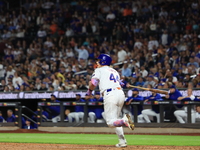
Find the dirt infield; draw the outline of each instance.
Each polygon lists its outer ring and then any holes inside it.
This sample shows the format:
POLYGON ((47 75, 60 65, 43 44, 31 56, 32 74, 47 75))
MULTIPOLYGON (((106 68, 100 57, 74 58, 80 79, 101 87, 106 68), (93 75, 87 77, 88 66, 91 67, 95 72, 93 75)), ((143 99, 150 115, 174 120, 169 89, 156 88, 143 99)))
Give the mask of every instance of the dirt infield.
POLYGON ((106 145, 80 145, 62 144, 46 144, 20 143, 0 143, 0 150, 38 150, 118 150, 116 149, 121 150, 199 150, 200 148, 200 146, 129 146, 125 148, 115 148, 114 146, 106 145))
MULTIPOLYGON (((26 149, 33 150, 31 149, 36 150, 118 150, 116 149, 121 150, 199 150, 200 148, 200 146, 134 146, 132 145, 125 148, 117 148, 113 145, 84 145, 66 144, 48 144, 30 143, 0 143, 0 150, 9 150, 13 149, 14 150, 28 150, 26 149)), ((19 130, 9 131, 0 131, 0 133, 56 133, 54 132, 48 132, 35 130, 17 129, 19 130)), ((200 136, 200 134, 199 133, 195 134, 194 133, 190 134, 186 133, 188 134, 173 134, 176 135, 187 135, 200 136)), ((157 135, 168 135, 166 134, 154 134, 157 135)), ((100 134, 98 133, 90 133, 93 134, 100 134)), ((70 133, 69 134, 73 134, 74 133, 70 133)), ((64 134, 68 134, 68 133, 66 133, 64 134)))

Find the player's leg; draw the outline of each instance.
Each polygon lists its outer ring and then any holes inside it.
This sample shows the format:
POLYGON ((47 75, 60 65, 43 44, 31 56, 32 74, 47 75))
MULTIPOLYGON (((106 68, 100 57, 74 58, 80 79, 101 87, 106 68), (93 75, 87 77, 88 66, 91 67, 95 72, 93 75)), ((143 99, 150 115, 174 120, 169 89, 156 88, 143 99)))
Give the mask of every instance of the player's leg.
POLYGON ((106 120, 107 125, 110 127, 117 127, 113 124, 114 122, 115 121, 119 118, 118 117, 117 102, 115 97, 112 93, 112 96, 109 92, 110 95, 108 95, 104 96, 104 117, 106 120))
MULTIPOLYGON (((122 126, 121 127, 117 127, 116 126, 115 131, 118 137, 119 141, 119 143, 114 146, 118 147, 126 147, 127 146, 127 142, 125 138, 124 133, 122 126)), ((117 118, 119 118, 119 116, 120 116, 122 112, 122 108, 124 104, 124 101, 125 97, 121 94, 119 98, 118 103, 116 109, 117 107, 117 118)))
POLYGON ((150 109, 146 109, 142 111, 142 114, 144 118, 147 123, 151 123, 150 119, 149 118, 148 113, 152 110, 150 109))
POLYGON ((146 109, 142 111, 142 114, 144 119, 147 123, 151 123, 150 118, 149 120, 149 116, 156 116, 157 118, 157 122, 159 123, 160 122, 160 118, 158 117, 161 116, 154 111, 150 109, 146 109))
POLYGON ((191 123, 195 123, 196 121, 196 112, 191 112, 191 123))
POLYGON ((124 114, 129 114, 131 118, 132 121, 134 118, 131 112, 131 108, 130 105, 124 105, 122 108, 122 113, 123 111, 122 116, 126 115, 124 114))
POLYGON ((126 147, 127 146, 127 142, 124 135, 123 127, 121 126, 122 127, 117 127, 116 126, 115 131, 118 137, 119 141, 118 145, 117 143, 116 146, 117 147, 126 147))
POLYGON ((78 117, 75 119, 78 119, 78 122, 84 122, 84 113, 82 112, 78 112, 76 117, 78 117))
POLYGON ((105 112, 102 112, 102 116, 105 121, 106 121, 105 116, 105 112))
POLYGON ((137 116, 138 120, 137 118, 138 123, 146 123, 146 122, 143 115, 141 114, 137 116))
POLYGON ((60 115, 57 116, 53 118, 52 117, 52 122, 55 123, 56 123, 61 120, 60 115))
POLYGON ((73 119, 74 117, 75 119, 75 116, 76 112, 72 112, 68 114, 68 119, 69 123, 72 123, 73 119))
POLYGON ((119 118, 119 114, 121 113, 121 109, 124 103, 125 96, 124 95, 123 91, 119 90, 117 90, 104 94, 104 116, 106 120, 107 125, 110 127, 119 127, 125 125, 127 125, 126 121, 128 120, 126 117, 126 120, 124 119, 117 119, 119 118), (118 109, 120 108, 120 112, 119 111, 118 109))
POLYGON ((96 118, 96 116, 94 112, 90 112, 88 113, 89 121, 90 123, 94 123, 96 118))
POLYGON ((187 118, 187 113, 183 110, 176 110, 174 113, 175 116, 179 122, 180 123, 185 123, 185 120, 183 119, 187 118))

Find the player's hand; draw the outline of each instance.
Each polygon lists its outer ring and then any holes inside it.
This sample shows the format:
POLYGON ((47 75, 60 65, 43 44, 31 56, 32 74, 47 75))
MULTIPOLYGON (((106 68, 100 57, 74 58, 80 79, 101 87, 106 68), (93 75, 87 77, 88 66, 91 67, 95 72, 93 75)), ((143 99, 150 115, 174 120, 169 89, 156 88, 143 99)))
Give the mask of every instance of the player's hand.
POLYGON ((123 83, 123 79, 122 79, 120 80, 119 81, 119 82, 122 87, 126 84, 123 83))
POLYGON ((133 100, 134 99, 132 99, 128 101, 127 104, 130 105, 133 100))
POLYGON ((164 97, 168 99, 169 97, 169 95, 167 95, 164 97))
POLYGON ((147 99, 143 101, 145 102, 144 103, 148 101, 148 99, 147 99))
POLYGON ((128 84, 127 82, 126 87, 129 88, 130 86, 129 82, 128 84))

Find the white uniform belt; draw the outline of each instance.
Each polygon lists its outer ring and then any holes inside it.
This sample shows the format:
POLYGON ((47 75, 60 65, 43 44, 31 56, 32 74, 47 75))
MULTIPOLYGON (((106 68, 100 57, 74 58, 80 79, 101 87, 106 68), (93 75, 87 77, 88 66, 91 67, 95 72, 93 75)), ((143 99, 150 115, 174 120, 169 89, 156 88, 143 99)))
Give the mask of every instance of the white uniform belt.
POLYGON ((106 90, 103 90, 105 91, 101 94, 104 96, 104 92, 109 92, 113 90, 117 90, 115 89, 120 90, 121 90, 121 87, 117 87, 115 88, 110 88, 106 90))

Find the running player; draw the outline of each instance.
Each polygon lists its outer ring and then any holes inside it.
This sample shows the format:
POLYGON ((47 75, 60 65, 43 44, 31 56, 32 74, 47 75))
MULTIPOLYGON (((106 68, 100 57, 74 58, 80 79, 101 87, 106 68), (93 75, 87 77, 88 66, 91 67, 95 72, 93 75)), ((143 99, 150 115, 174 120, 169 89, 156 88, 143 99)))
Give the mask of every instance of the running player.
POLYGON ((89 83, 89 88, 87 92, 90 96, 92 92, 96 87, 98 84, 101 94, 103 95, 104 103, 104 114, 107 125, 112 128, 115 128, 116 134, 117 134, 119 139, 119 143, 115 145, 117 146, 115 147, 126 147, 127 145, 122 126, 126 126, 130 128, 132 130, 134 130, 134 125, 132 121, 131 120, 130 115, 126 114, 124 116, 122 119, 118 119, 125 100, 125 96, 121 86, 123 84, 120 80, 120 77, 118 72, 114 69, 110 67, 112 60, 110 56, 106 54, 102 54, 96 59, 98 59, 97 63, 97 67, 95 70, 89 83))

